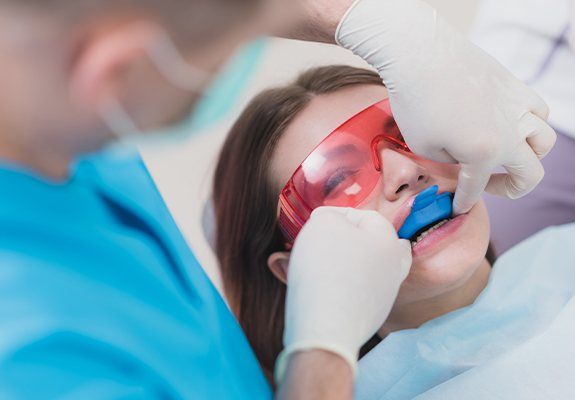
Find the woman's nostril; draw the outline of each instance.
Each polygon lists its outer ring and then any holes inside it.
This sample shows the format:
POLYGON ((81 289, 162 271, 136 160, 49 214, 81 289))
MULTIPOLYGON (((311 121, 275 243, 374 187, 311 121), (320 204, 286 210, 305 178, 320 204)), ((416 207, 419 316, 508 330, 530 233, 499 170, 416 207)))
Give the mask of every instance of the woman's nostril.
POLYGON ((425 176, 423 175, 419 175, 418 177, 418 181, 421 181, 425 179, 425 176))
POLYGON ((409 186, 408 184, 404 184, 402 185, 396 190, 396 194, 398 194, 402 191, 408 188, 409 186))

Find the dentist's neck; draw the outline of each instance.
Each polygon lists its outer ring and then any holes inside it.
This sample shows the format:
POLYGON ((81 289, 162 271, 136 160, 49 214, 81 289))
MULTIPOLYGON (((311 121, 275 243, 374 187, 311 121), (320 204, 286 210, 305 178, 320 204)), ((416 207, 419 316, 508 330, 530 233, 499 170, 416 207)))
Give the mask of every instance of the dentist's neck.
POLYGON ((392 332, 405 329, 417 328, 426 322, 445 314, 467 306, 473 303, 486 286, 491 272, 491 267, 488 261, 484 259, 471 278, 458 288, 434 298, 395 307, 383 327, 377 333, 382 339, 392 332))
POLYGON ((52 149, 41 146, 32 146, 21 143, 14 142, 10 137, 4 137, 0 134, 0 160, 10 163, 19 165, 23 167, 31 170, 54 181, 64 181, 68 179, 70 171, 70 165, 73 160, 73 155, 56 152, 52 149))

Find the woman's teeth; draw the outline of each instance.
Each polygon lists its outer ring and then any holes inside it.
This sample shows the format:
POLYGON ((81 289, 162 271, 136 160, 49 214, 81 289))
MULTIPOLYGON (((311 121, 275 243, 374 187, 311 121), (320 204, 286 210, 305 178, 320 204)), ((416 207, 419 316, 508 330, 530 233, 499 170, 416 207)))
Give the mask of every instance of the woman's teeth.
POLYGON ((437 229, 443 225, 451 220, 450 218, 442 220, 435 224, 431 226, 427 229, 419 234, 415 239, 411 238, 411 244, 412 248, 416 245, 428 235, 428 234, 437 229))

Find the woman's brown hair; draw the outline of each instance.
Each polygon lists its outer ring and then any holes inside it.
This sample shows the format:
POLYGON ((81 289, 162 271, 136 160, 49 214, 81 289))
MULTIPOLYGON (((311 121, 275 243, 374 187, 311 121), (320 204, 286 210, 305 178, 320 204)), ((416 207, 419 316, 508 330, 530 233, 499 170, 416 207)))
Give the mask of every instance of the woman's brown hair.
POLYGON ((272 253, 285 250, 284 240, 278 227, 276 214, 279 192, 273 183, 269 172, 276 147, 286 128, 300 111, 316 96, 333 92, 348 86, 366 84, 383 85, 376 72, 345 66, 329 66, 312 69, 302 74, 290 85, 265 91, 253 99, 233 126, 221 152, 215 175, 213 197, 216 220, 216 251, 221 267, 225 290, 232 307, 266 374, 271 377, 275 361, 282 348, 282 338, 284 327, 284 306, 286 287, 268 269, 267 260, 272 253))
MULTIPOLYGON (((315 96, 334 92, 348 86, 369 84, 382 85, 381 78, 373 71, 346 66, 329 66, 311 69, 299 76, 293 83, 286 86, 265 91, 253 99, 233 126, 221 152, 214 179, 213 197, 216 222, 215 246, 221 269, 226 293, 233 309, 266 375, 271 380, 276 359, 282 349, 282 338, 284 327, 284 307, 286 288, 268 269, 267 260, 272 253, 285 250, 285 242, 277 224, 277 208, 279 189, 273 183, 270 173, 272 159, 279 141, 287 127, 315 96)), ((376 338, 365 345, 362 353, 377 343, 376 338)))

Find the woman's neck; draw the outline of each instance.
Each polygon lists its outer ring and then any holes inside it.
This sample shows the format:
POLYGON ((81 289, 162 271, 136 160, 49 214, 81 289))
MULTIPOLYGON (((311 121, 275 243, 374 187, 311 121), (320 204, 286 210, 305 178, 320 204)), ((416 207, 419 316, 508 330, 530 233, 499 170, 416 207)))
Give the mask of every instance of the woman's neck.
POLYGON ((428 299, 394 308, 388 319, 382 328, 377 332, 382 339, 392 332, 400 330, 416 328, 428 321, 448 313, 467 306, 473 303, 486 286, 491 272, 491 267, 488 261, 484 259, 471 278, 467 280, 464 284, 455 289, 434 298, 428 299))

